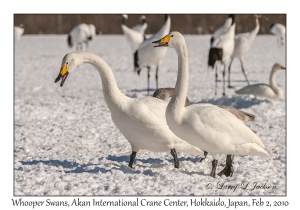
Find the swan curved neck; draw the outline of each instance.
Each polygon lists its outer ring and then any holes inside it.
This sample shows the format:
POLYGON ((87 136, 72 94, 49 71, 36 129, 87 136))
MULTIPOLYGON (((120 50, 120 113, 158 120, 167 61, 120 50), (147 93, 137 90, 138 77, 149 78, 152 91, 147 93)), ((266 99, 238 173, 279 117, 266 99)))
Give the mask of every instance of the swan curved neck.
POLYGON ((179 46, 175 49, 178 56, 178 72, 176 84, 172 98, 169 104, 168 105, 167 109, 173 113, 178 114, 179 114, 184 107, 185 106, 186 98, 188 90, 189 70, 188 69, 188 55, 186 46, 185 42, 179 46))
POLYGON ((82 63, 88 63, 92 65, 97 69, 99 73, 101 78, 104 97, 107 104, 109 108, 112 108, 112 106, 117 106, 121 105, 121 100, 127 98, 119 89, 116 83, 115 78, 111 69, 105 61, 99 57, 91 53, 85 52, 81 52, 83 53, 80 53, 82 59, 82 63))
POLYGON ((277 69, 273 67, 271 72, 269 80, 271 88, 272 88, 276 95, 280 94, 280 90, 281 91, 277 84, 275 80, 275 74, 277 70, 277 69))

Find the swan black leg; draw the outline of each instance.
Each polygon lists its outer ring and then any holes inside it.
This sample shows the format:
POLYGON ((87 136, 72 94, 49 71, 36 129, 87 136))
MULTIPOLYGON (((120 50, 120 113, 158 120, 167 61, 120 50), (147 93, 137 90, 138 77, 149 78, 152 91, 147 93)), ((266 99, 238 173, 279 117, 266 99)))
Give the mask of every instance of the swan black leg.
POLYGON ((234 58, 232 58, 229 65, 228 70, 228 88, 232 88, 234 87, 230 85, 230 78, 231 66, 234 58))
POLYGON ((215 174, 218 160, 214 159, 212 162, 212 170, 210 174, 211 177, 215 178, 215 174))
POLYGON ((227 155, 226 160, 226 165, 224 169, 220 172, 217 174, 220 176, 224 174, 227 177, 231 176, 229 177, 231 177, 233 173, 234 172, 233 167, 232 165, 234 156, 232 155, 227 155))
POLYGON ((149 87, 150 73, 150 66, 148 66, 147 69, 148 69, 147 76, 147 94, 149 97, 149 87))
POLYGON ((198 162, 202 162, 206 157, 208 153, 207 151, 204 151, 204 158, 200 158, 202 159, 198 162))
POLYGON ((241 57, 240 59, 242 70, 242 71, 248 84, 249 86, 250 84, 246 75, 243 64, 241 57))
POLYGON ((133 151, 132 150, 132 154, 130 156, 130 161, 128 166, 131 168, 132 168, 133 163, 135 159, 137 152, 133 151))
POLYGON ((173 156, 174 160, 174 164, 175 168, 179 168, 179 162, 177 156, 177 154, 175 148, 171 149, 171 155, 173 156))

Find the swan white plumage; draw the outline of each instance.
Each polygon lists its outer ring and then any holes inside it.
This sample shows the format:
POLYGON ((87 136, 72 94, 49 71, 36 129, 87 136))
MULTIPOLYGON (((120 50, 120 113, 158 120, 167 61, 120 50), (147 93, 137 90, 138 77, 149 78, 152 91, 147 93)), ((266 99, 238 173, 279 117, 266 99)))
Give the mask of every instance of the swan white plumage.
POLYGON ((175 168, 179 167, 176 151, 199 155, 204 158, 203 152, 198 148, 193 146, 177 137, 169 128, 166 122, 165 114, 166 108, 168 103, 159 99, 151 97, 141 98, 131 98, 121 93, 117 85, 112 71, 105 61, 96 55, 86 52, 76 52, 74 53, 69 53, 63 58, 60 73, 54 82, 58 82, 61 78, 61 87, 63 85, 69 73, 70 73, 79 65, 83 63, 88 63, 94 66, 98 71, 101 78, 104 98, 107 105, 111 112, 112 120, 131 145, 132 151, 130 158, 129 166, 132 167, 136 154, 141 148, 155 152, 165 152, 170 151, 174 159, 175 168))
POLYGON ((275 35, 277 40, 278 46, 283 46, 285 41, 286 28, 283 24, 277 23, 272 23, 270 26, 270 32, 275 35))
POLYGON ((169 15, 165 15, 165 22, 161 29, 150 37, 144 40, 139 46, 135 53, 134 60, 135 65, 135 69, 134 70, 139 74, 141 73, 140 72, 143 67, 147 67, 148 70, 147 75, 147 93, 149 96, 149 86, 150 72, 150 68, 152 65, 156 65, 156 76, 155 74, 156 82, 156 90, 158 87, 158 70, 161 63, 167 51, 167 49, 161 49, 153 48, 153 46, 152 42, 157 39, 166 35, 170 32, 171 20, 169 15))
POLYGON ((256 84, 250 85, 235 91, 235 93, 240 94, 252 95, 257 96, 273 99, 282 99, 284 96, 284 94, 282 90, 277 84, 275 80, 275 74, 277 71, 278 70, 285 70, 286 68, 281 65, 277 63, 275 63, 272 68, 269 79, 269 85, 267 84, 256 84))
MULTIPOLYGON (((255 120, 255 116, 254 115, 234 108, 235 107, 227 106, 217 106, 229 112, 243 122, 251 121, 251 122, 255 120)), ((174 88, 162 88, 158 89, 154 92, 153 97, 155 97, 165 101, 170 97, 172 97, 174 92, 174 88)), ((218 174, 220 175, 224 174, 226 176, 232 176, 233 172, 232 159, 233 161, 234 156, 232 155, 227 155, 226 162, 226 169, 225 169, 221 172, 218 174)), ((186 97, 185 106, 190 106, 190 102, 188 98, 189 97, 186 97)), ((204 151, 204 154, 205 158, 203 158, 199 161, 201 162, 205 159, 208 153, 209 152, 204 151)), ((256 131, 252 131, 255 132, 256 134, 256 131)))
POLYGON ((23 24, 20 24, 20 26, 14 26, 14 42, 15 42, 19 41, 24 32, 24 28, 23 24))
POLYGON ((249 85, 250 85, 249 81, 245 72, 245 71, 242 60, 244 55, 250 48, 250 47, 254 40, 258 32, 260 27, 258 18, 262 16, 255 15, 255 21, 256 25, 254 29, 251 31, 246 33, 236 34, 235 37, 234 42, 235 40, 234 49, 234 50, 231 56, 231 60, 228 69, 228 88, 233 88, 230 84, 230 75, 231 65, 234 59, 234 58, 238 58, 240 60, 242 71, 246 80, 248 84, 249 85))
POLYGON ((72 48, 75 44, 76 46, 76 50, 78 51, 83 50, 83 43, 87 44, 86 45, 86 50, 88 50, 88 41, 92 40, 96 33, 96 29, 94 25, 92 24, 88 24, 82 23, 74 27, 68 35, 68 46, 72 48))
MULTIPOLYGON (((233 107, 229 106, 217 106, 231 113, 237 117, 237 118, 243 122, 252 121, 254 121, 255 117, 254 115, 237 109, 233 107)), ((172 97, 174 92, 174 88, 159 88, 154 92, 152 96, 160 99, 165 101, 171 97, 172 97)), ((185 106, 190 106, 190 102, 188 97, 186 97, 185 106)))
MULTIPOLYGON (((231 19, 232 21, 228 21, 229 24, 231 22, 231 24, 227 31, 226 31, 221 35, 217 38, 212 38, 211 47, 209 51, 209 54, 208 65, 212 67, 213 68, 217 61, 219 61, 224 65, 223 74, 223 95, 225 95, 225 79, 226 67, 227 63, 230 59, 232 52, 233 54, 234 46, 235 26, 235 17, 236 16, 232 15, 227 19, 231 19)), ((217 81, 218 75, 217 71, 217 67, 216 65, 215 78, 215 96, 217 93, 217 81)), ((227 23, 226 21, 225 24, 227 23)))
POLYGON ((136 30, 130 28, 125 25, 125 20, 129 17, 126 15, 122 15, 122 19, 121 28, 126 39, 129 44, 134 57, 135 50, 136 51, 138 49, 139 45, 143 42, 144 38, 144 33, 142 33, 136 30))
MULTIPOLYGON (((167 107, 166 114, 167 123, 171 130, 179 137, 209 153, 213 156, 212 169, 210 176, 215 177, 215 173, 218 159, 220 155, 224 154, 231 155, 250 155, 270 158, 270 155, 263 149, 264 145, 257 135, 241 121, 232 114, 225 110, 211 104, 194 104, 188 107, 184 107, 188 89, 188 80, 189 74, 187 49, 184 37, 178 32, 171 32, 170 34, 153 43, 158 43, 158 47, 168 46, 174 48, 178 56, 178 74, 174 93, 167 107)), ((229 169, 226 168, 231 165, 226 163, 226 167, 221 171, 221 173, 229 169)))

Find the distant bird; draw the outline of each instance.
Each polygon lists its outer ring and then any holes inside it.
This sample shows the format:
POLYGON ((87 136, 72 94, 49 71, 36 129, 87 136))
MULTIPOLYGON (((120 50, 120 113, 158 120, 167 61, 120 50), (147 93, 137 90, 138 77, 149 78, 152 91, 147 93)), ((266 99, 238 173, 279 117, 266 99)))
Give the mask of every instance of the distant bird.
POLYGON ((96 29, 95 25, 92 24, 88 24, 90 28, 91 35, 92 39, 96 36, 96 29))
POLYGON ((14 26, 14 42, 15 42, 19 41, 24 32, 24 28, 23 24, 18 25, 20 26, 14 26))
MULTIPOLYGON (((229 15, 229 16, 225 22, 225 24, 221 27, 222 28, 217 30, 217 36, 213 36, 211 39, 211 47, 209 51, 208 66, 210 66, 213 68, 217 61, 219 61, 224 65, 223 76, 223 95, 225 95, 225 81, 226 65, 228 61, 229 61, 234 49, 235 24, 235 15, 229 15)), ((217 93, 217 85, 218 71, 216 67, 215 76, 215 96, 217 93)))
POLYGON ((224 24, 216 30, 215 31, 213 35, 210 40, 210 44, 212 45, 213 41, 221 36, 227 32, 230 27, 233 24, 235 16, 236 15, 230 14, 226 19, 224 24))
POLYGON ((88 24, 82 23, 74 27, 68 35, 68 46, 72 48, 75 44, 76 46, 76 51, 83 51, 83 43, 85 43, 86 47, 86 52, 88 49, 88 42, 92 40, 96 33, 96 29, 94 25, 92 24, 88 24))
POLYGON ((145 35, 145 31, 147 28, 146 16, 144 15, 143 14, 140 18, 141 22, 141 24, 136 25, 133 27, 131 28, 134 30, 142 34, 144 38, 146 38, 145 35))
POLYGON ((259 15, 255 15, 256 26, 255 27, 252 31, 235 35, 235 41, 234 50, 231 56, 231 60, 228 69, 228 88, 233 88, 230 84, 230 75, 231 65, 234 59, 234 58, 238 58, 240 60, 242 71, 248 84, 249 85, 250 85, 249 81, 245 72, 242 59, 244 55, 250 48, 250 47, 254 40, 258 32, 260 27, 258 18, 262 17, 259 15))
POLYGON ((232 155, 250 155, 270 158, 270 156, 263 148, 265 147, 260 139, 251 129, 229 112, 214 105, 210 104, 195 104, 185 107, 185 103, 188 89, 189 74, 188 59, 188 55, 185 40, 181 33, 174 31, 166 36, 154 42, 159 47, 169 47, 174 48, 178 56, 178 74, 174 93, 166 109, 166 118, 168 126, 176 135, 195 146, 213 155, 212 168, 210 176, 215 177, 217 162, 220 155, 227 154, 226 165, 224 169, 219 174, 232 175, 232 155))
POLYGON ((134 71, 136 71, 139 75, 141 70, 143 67, 147 67, 148 71, 147 76, 147 93, 149 96, 149 88, 150 70, 150 66, 155 65, 156 65, 156 89, 158 89, 158 70, 161 63, 167 51, 167 48, 154 48, 152 43, 153 41, 166 35, 170 32, 171 20, 169 15, 165 15, 165 22, 161 29, 156 33, 150 37, 144 40, 139 46, 135 53, 134 58, 134 62, 135 66, 134 71))
POLYGON ((241 89, 235 91, 235 93, 240 94, 251 95, 263 97, 273 99, 282 99, 284 96, 284 94, 280 87, 279 88, 275 80, 275 74, 277 70, 285 70, 286 68, 281 65, 277 63, 275 63, 272 68, 269 79, 270 83, 269 85, 267 84, 255 84, 247 86, 241 89))
POLYGON ((272 23, 270 26, 270 32, 275 35, 277 40, 278 46, 283 46, 284 44, 286 32, 286 28, 283 24, 277 23, 272 23))
POLYGON ((144 34, 143 29, 146 29, 147 27, 147 23, 140 25, 135 26, 136 30, 132 28, 132 29, 126 26, 125 23, 126 19, 128 19, 128 16, 124 14, 123 16, 122 14, 122 19, 121 28, 126 39, 129 44, 130 47, 133 54, 133 56, 136 50, 137 50, 139 46, 144 40, 144 34))
POLYGON ((128 166, 132 168, 133 163, 137 153, 142 149, 144 149, 155 152, 170 152, 174 159, 174 164, 175 168, 179 168, 179 163, 176 151, 199 155, 204 158, 203 152, 198 148, 193 146, 176 136, 169 128, 166 122, 165 112, 168 103, 159 99, 151 97, 139 98, 131 98, 123 94, 119 89, 112 71, 106 62, 97 55, 87 52, 73 52, 65 55, 62 61, 61 69, 55 81, 58 82, 61 80, 60 86, 63 86, 67 78, 69 73, 73 72, 75 68, 83 63, 88 63, 94 66, 100 75, 102 83, 102 88, 105 101, 111 113, 112 120, 117 127, 129 142, 132 148, 132 152, 128 166))

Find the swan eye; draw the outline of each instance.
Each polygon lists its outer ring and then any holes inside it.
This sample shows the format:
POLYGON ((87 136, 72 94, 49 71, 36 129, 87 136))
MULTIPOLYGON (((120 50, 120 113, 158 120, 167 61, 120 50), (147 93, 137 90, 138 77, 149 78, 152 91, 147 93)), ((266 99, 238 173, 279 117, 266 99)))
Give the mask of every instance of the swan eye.
POLYGON ((66 62, 66 64, 67 66, 69 62, 66 62))

